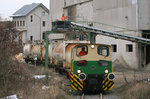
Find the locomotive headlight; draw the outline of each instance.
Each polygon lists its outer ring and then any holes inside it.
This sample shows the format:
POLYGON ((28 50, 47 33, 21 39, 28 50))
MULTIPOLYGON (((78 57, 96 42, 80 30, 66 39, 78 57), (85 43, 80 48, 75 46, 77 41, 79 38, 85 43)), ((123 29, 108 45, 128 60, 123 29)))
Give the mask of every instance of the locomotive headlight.
POLYGON ((111 73, 108 74, 108 79, 112 81, 115 79, 115 74, 111 73))
POLYGON ((110 72, 106 69, 105 72, 106 73, 110 72))
POLYGON ((91 45, 92 50, 95 46, 93 45, 91 45))
POLYGON ((78 71, 77 69, 77 73, 80 74, 81 72, 80 68, 78 71))
POLYGON ((86 75, 85 73, 80 73, 79 75, 79 79, 83 81, 85 80, 87 76, 86 75))

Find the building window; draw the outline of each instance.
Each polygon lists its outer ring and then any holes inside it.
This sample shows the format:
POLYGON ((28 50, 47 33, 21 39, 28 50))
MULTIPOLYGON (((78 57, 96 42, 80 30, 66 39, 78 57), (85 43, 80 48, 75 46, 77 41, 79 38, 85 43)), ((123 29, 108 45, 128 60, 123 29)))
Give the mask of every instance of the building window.
POLYGON ((19 27, 19 21, 17 21, 17 27, 19 27))
POLYGON ((45 12, 43 10, 42 12, 42 16, 45 16, 45 12))
POLYGON ((112 46, 112 52, 117 52, 117 46, 118 45, 114 44, 112 46))
POLYGON ((44 27, 46 26, 46 22, 44 20, 42 23, 43 28, 44 27))
POLYGON ((43 32, 42 39, 45 40, 45 32, 43 32))
POLYGON ((20 21, 20 26, 22 26, 22 21, 20 21))
POLYGON ((16 21, 14 21, 14 25, 16 28, 16 21))
POLYGON ((33 22, 33 16, 31 14, 31 18, 30 22, 33 22))
POLYGON ((30 41, 34 40, 33 39, 33 36, 30 36, 30 41))
POLYGON ((25 26, 25 21, 23 21, 23 26, 25 26))
POLYGON ((133 45, 131 44, 127 44, 126 47, 126 51, 129 52, 133 52, 133 45))

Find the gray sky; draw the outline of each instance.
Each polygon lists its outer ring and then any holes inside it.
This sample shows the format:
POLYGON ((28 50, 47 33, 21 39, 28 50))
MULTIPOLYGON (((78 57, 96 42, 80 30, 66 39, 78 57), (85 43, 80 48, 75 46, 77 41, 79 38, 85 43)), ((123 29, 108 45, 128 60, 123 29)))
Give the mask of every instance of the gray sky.
POLYGON ((16 11, 22 7, 24 5, 34 3, 40 3, 44 4, 49 10, 49 0, 1 0, 0 7, 0 16, 6 17, 10 16, 16 11))

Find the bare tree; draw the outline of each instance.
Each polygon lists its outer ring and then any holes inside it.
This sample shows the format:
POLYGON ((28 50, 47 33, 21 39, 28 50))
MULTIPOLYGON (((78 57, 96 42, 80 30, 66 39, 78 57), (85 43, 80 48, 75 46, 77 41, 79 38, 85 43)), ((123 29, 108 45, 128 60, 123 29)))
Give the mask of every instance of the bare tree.
POLYGON ((1 96, 6 96, 8 93, 8 91, 11 86, 11 80, 15 77, 13 76, 16 68, 19 68, 17 64, 12 59, 13 56, 21 50, 22 50, 20 46, 19 46, 17 42, 14 41, 16 37, 16 32, 13 26, 13 22, 0 22, 0 81, 1 87, 0 96, 3 97, 1 96))

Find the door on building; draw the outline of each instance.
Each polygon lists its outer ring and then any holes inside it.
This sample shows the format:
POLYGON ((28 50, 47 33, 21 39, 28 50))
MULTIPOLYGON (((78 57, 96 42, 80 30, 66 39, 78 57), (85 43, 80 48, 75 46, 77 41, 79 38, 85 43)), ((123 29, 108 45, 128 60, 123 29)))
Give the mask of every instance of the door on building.
MULTIPOLYGON (((144 65, 148 65, 150 62, 150 45, 145 45, 144 48, 143 52, 144 50, 144 58, 145 60, 144 59, 145 63, 144 65)), ((143 38, 145 38, 150 39, 150 30, 146 30, 148 31, 143 31, 143 38)))

